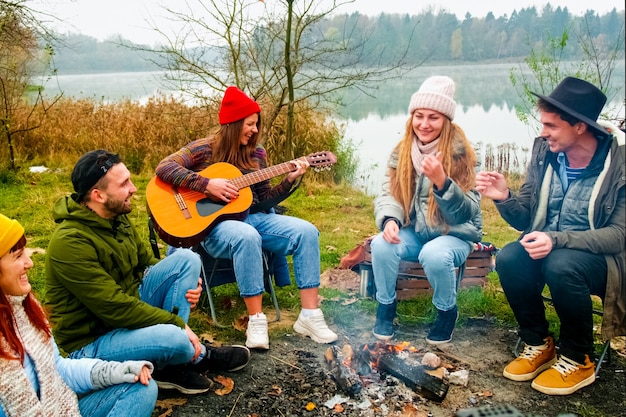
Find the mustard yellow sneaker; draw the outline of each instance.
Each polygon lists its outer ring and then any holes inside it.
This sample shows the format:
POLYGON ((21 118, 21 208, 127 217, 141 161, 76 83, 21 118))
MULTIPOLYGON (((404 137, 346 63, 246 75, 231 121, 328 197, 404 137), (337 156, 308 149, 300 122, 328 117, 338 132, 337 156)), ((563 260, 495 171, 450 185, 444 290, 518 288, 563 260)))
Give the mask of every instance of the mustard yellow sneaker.
POLYGON ((589 356, 585 354, 585 363, 581 364, 570 359, 564 356, 560 355, 556 363, 549 369, 540 374, 530 385, 536 390, 549 395, 568 395, 573 393, 579 389, 592 384, 595 380, 595 367, 594 363, 590 361, 589 356))
POLYGON ((553 337, 549 336, 544 339, 545 344, 538 346, 525 345, 523 352, 514 360, 507 365, 503 372, 503 376, 511 380, 518 381, 529 381, 536 377, 538 374, 547 369, 556 361, 556 355, 553 337))

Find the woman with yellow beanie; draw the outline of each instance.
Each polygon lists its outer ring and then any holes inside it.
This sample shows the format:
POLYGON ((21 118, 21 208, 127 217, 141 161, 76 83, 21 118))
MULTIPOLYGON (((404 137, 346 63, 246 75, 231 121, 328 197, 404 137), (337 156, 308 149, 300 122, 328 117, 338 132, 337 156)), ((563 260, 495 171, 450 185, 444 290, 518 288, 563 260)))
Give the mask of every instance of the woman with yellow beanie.
POLYGON ((112 362, 93 359, 69 359, 61 357, 53 338, 43 309, 32 293, 27 273, 33 267, 33 263, 26 250, 26 240, 23 227, 16 221, 0 214, 0 417, 34 415, 57 416, 118 416, 122 415, 151 416, 157 397, 157 385, 151 378, 152 363, 143 361, 112 362))

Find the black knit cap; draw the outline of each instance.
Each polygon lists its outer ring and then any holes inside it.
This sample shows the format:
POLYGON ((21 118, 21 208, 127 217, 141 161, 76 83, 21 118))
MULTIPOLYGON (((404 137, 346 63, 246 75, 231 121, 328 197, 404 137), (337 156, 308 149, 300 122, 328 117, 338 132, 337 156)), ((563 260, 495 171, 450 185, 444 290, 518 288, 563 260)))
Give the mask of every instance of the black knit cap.
POLYGON ((71 178, 74 189, 77 195, 74 200, 81 202, 85 196, 104 175, 116 164, 121 162, 119 155, 111 153, 102 149, 88 152, 81 156, 74 167, 71 178))

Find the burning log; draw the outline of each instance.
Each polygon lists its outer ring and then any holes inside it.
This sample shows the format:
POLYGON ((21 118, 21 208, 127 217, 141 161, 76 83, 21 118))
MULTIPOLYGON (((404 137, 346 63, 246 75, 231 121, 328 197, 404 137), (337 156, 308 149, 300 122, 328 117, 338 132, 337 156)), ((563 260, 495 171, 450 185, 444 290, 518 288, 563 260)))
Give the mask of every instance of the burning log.
POLYGON ((381 355, 378 359, 378 369, 380 373, 386 373, 399 379, 406 385, 426 398, 434 401, 441 402, 446 396, 448 389, 448 383, 443 379, 426 372, 426 368, 421 365, 413 365, 408 363, 400 357, 392 353, 387 353, 381 355))
POLYGON ((325 350, 325 358, 330 371, 333 378, 339 387, 349 395, 354 397, 360 394, 362 389, 362 384, 360 379, 356 372, 352 369, 351 364, 353 356, 353 350, 349 345, 345 345, 343 350, 340 350, 338 346, 334 345, 325 350))

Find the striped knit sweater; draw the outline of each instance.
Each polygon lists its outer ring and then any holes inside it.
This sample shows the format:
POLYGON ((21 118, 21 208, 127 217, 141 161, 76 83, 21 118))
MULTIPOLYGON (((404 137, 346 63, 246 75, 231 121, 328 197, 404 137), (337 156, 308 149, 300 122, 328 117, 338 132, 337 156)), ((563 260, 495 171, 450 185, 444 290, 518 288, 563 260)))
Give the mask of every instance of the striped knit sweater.
MULTIPOLYGON (((169 156, 163 159, 156 168, 156 175, 164 181, 170 184, 204 193, 211 179, 197 174, 212 164, 212 154, 211 137, 195 140, 169 156)), ((276 197, 280 202, 279 196, 287 196, 292 185, 285 177, 281 183, 272 188, 269 179, 250 186, 253 193, 253 205, 276 197)), ((267 167, 267 156, 264 148, 258 147, 252 155, 259 163, 260 170, 267 167)), ((253 206, 251 211, 255 211, 253 206)))

